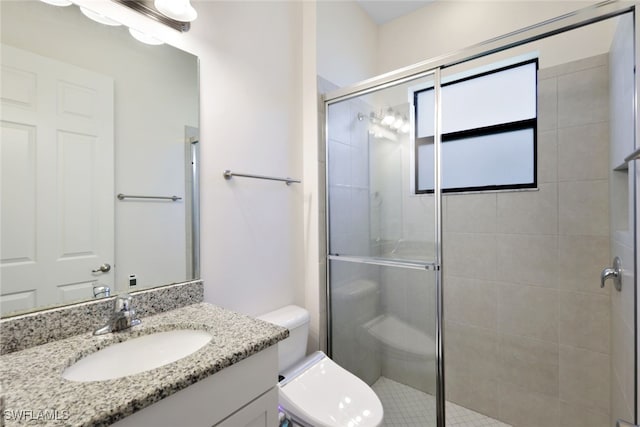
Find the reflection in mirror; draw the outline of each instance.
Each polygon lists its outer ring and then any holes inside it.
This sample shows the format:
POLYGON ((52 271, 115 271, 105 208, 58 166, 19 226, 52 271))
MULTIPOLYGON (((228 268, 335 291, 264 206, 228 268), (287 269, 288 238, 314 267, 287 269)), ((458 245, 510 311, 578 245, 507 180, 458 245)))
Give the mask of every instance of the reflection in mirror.
POLYGON ((131 37, 126 27, 105 26, 88 19, 76 6, 58 7, 36 1, 0 2, 1 76, 1 185, 0 312, 3 316, 129 291, 190 280, 199 277, 198 258, 197 159, 198 147, 198 58, 167 45, 149 46, 131 37), (116 198, 117 194, 170 198, 116 198))

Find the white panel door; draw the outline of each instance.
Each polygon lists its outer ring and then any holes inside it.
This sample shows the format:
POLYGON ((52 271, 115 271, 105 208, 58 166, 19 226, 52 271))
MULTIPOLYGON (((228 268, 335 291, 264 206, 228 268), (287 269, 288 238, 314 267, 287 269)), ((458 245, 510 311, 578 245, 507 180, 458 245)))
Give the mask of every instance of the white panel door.
POLYGON ((103 284, 113 288, 114 271, 92 273, 104 263, 114 265, 114 142, 113 79, 78 67, 8 46, 2 45, 0 94, 1 100, 1 140, 0 271, 1 275, 0 310, 5 313, 93 297, 93 285, 103 284))

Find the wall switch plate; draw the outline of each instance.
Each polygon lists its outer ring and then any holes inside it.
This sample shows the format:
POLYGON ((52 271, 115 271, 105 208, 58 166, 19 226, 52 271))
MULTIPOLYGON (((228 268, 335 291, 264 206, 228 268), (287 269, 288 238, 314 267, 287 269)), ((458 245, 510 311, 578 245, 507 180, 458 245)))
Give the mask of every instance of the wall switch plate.
POLYGON ((129 286, 136 286, 137 284, 137 278, 135 274, 131 274, 130 276, 129 274, 129 286))

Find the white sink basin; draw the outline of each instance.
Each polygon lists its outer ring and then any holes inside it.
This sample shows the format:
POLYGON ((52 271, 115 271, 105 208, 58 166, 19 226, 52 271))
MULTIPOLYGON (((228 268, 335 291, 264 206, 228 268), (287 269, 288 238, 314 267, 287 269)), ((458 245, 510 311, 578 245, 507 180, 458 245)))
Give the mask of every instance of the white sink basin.
POLYGON ((81 359, 63 371, 62 376, 68 380, 81 382, 110 380, 154 369, 178 360, 191 354, 203 347, 212 339, 212 335, 204 331, 194 330, 175 330, 145 335, 106 347, 81 359))

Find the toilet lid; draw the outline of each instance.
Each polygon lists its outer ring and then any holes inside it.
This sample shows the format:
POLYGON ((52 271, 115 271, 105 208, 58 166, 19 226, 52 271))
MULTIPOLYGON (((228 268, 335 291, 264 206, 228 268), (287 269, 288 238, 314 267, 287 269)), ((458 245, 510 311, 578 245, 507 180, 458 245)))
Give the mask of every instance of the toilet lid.
POLYGON ((325 356, 311 367, 284 385, 280 387, 280 403, 283 408, 302 421, 311 425, 321 427, 378 427, 383 421, 383 411, 382 404, 373 390, 364 382, 354 375, 350 373, 325 356))

